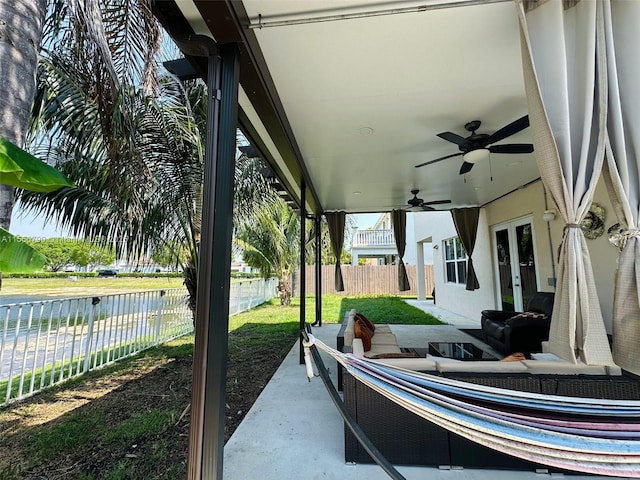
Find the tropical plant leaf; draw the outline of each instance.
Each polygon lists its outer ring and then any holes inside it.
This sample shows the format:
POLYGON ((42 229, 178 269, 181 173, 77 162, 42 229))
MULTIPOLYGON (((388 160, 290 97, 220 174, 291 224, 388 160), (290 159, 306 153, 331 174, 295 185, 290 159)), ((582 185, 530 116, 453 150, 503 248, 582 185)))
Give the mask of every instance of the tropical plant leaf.
POLYGON ((73 185, 65 175, 17 146, 4 138, 0 137, 0 183, 32 191, 43 192, 50 192, 55 191, 65 186, 71 186, 73 185))
POLYGON ((38 251, 4 229, 0 228, 0 271, 4 273, 30 273, 38 270, 42 270, 47 261, 46 257, 38 251))

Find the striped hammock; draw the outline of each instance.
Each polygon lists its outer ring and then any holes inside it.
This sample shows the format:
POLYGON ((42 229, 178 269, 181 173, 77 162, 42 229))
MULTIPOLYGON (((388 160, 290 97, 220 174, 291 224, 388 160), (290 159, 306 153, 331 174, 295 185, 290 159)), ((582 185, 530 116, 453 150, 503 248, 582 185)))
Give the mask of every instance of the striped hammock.
POLYGON ((423 418, 458 435, 500 452, 527 460, 563 469, 595 474, 633 478, 640 478, 640 400, 610 400, 538 394, 484 386, 414 371, 370 361, 362 357, 343 353, 328 346, 310 334, 309 341, 304 342, 307 373, 310 379, 314 376, 308 351, 312 344, 330 354, 355 378, 382 395, 423 418))

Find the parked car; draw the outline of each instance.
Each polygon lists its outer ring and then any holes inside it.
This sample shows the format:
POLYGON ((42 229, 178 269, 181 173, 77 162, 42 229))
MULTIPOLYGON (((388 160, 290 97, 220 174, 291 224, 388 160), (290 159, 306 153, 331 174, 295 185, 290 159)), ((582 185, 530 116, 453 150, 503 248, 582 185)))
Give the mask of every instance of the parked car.
POLYGON ((98 271, 98 277, 116 277, 118 272, 114 269, 104 269, 98 271))

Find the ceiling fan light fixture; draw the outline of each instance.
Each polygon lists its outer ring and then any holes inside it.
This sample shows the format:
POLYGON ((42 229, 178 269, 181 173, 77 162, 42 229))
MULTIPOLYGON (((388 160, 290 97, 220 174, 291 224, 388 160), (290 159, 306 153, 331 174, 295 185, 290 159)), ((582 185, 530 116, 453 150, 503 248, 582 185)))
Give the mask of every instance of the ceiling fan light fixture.
POLYGON ((488 149, 480 148, 481 149, 472 150, 464 154, 463 157, 464 162, 471 163, 469 164, 474 164, 487 158, 490 153, 488 149))

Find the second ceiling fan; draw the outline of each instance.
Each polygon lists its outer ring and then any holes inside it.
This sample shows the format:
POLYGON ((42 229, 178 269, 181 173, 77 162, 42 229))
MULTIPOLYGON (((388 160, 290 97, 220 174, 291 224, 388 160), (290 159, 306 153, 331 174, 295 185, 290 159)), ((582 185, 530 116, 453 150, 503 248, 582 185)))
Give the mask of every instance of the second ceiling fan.
POLYGON ((525 115, 495 132, 491 135, 482 133, 475 133, 482 123, 478 119, 465 124, 465 129, 472 133, 466 138, 451 132, 443 132, 436 135, 443 139, 458 145, 460 152, 445 156, 416 165, 416 168, 439 162, 446 159, 463 155, 463 163, 460 169, 459 173, 464 174, 470 171, 475 163, 479 160, 486 157, 489 153, 518 154, 529 153, 533 152, 533 144, 512 144, 492 145, 502 140, 523 130, 529 126, 529 117, 525 115))
POLYGON ((437 210, 431 205, 438 205, 447 204, 451 203, 451 200, 435 200, 426 202, 422 199, 417 197, 419 190, 414 188, 411 192, 413 194, 413 198, 410 198, 407 202, 409 206, 405 209, 410 210, 416 209, 424 211, 432 211, 437 210))

